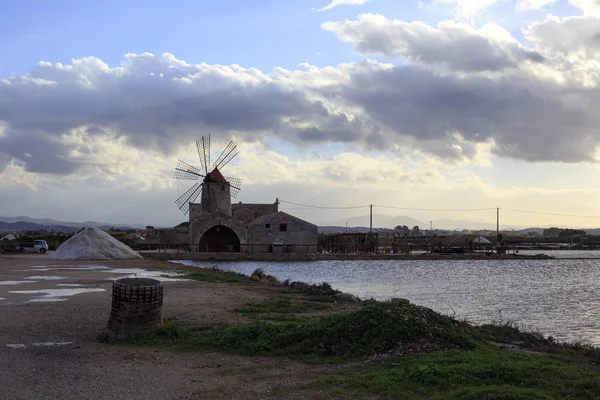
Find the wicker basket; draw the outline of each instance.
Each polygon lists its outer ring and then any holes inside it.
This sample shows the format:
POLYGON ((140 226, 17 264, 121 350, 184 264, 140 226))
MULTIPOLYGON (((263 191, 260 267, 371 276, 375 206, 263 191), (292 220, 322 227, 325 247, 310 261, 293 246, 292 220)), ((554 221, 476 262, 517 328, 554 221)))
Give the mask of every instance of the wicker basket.
POLYGON ((108 340, 116 340, 131 339, 139 334, 151 332, 157 328, 163 326, 162 314, 161 313, 163 301, 163 286, 161 282, 157 280, 148 278, 125 278, 117 280, 113 283, 111 315, 105 330, 105 335, 108 340))

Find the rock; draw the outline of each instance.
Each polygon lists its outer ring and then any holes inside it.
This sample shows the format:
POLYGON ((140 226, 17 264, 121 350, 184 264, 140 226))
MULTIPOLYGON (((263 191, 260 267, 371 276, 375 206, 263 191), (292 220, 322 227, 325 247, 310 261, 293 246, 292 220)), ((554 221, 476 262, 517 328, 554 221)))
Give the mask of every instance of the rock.
POLYGON ((351 294, 347 293, 340 293, 336 295, 335 296, 337 300, 348 302, 358 302, 360 301, 359 298, 351 294))
POLYGON ((252 275, 251 278, 253 281, 259 281, 261 280, 259 276, 257 275, 252 275))
POLYGON ((294 282, 289 286, 294 289, 301 290, 310 289, 311 287, 311 286, 303 282, 294 282))

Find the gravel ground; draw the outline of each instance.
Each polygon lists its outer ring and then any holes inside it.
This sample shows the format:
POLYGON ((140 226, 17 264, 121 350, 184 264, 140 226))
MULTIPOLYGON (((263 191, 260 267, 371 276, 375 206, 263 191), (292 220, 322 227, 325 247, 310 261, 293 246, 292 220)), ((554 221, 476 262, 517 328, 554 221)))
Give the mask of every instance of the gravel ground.
MULTIPOLYGON (((102 344, 94 341, 109 319, 112 280, 125 274, 115 274, 113 269, 142 268, 153 270, 184 270, 188 267, 147 260, 92 263, 88 262, 58 262, 44 259, 41 255, 0 256, 0 375, 0 399, 65 399, 247 399, 278 398, 273 390, 305 384, 326 372, 334 372, 344 366, 315 366, 279 358, 233 356, 216 353, 192 353, 160 348, 102 344), (105 290, 71 296, 60 302, 29 302, 44 295, 38 294, 15 294, 10 291, 73 288, 64 284, 105 290), (23 281, 31 277, 47 276, 64 278, 52 280, 35 279, 23 284, 5 284, 14 281, 23 281), (81 268, 90 264, 106 266, 113 270, 68 269, 63 268, 81 268), (33 343, 60 343, 50 346, 33 343), (45 270, 33 266, 47 266, 50 270, 45 270)), ((165 287, 163 317, 175 317, 178 321, 191 326, 239 323, 246 322, 245 317, 231 311, 251 301, 273 297, 279 290, 266 284, 251 283, 236 285, 190 281, 167 281, 165 287)))

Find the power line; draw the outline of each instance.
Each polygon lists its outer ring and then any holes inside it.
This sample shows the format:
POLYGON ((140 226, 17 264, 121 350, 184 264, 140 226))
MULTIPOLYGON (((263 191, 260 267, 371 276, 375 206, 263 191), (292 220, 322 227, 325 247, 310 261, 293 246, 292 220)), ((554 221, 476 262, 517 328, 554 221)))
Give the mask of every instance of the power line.
POLYGON ((558 216, 568 217, 581 218, 593 218, 597 219, 600 218, 600 216, 595 216, 577 215, 567 214, 555 213, 541 212, 524 210, 510 209, 502 209, 500 210, 509 211, 522 213, 535 214, 543 215, 558 216))
POLYGON ((489 211, 496 210, 496 208, 492 208, 470 209, 433 209, 411 208, 401 207, 389 206, 377 205, 373 205, 373 207, 392 209, 404 210, 413 211, 418 211, 441 212, 457 212, 480 211, 489 211))
MULTIPOLYGON (((374 207, 410 211, 439 212, 468 212, 491 211, 497 210, 497 207, 484 208, 462 209, 435 209, 419 208, 403 207, 380 205, 372 205, 374 207)), ((309 205, 286 201, 281 199, 280 202, 300 207, 302 208, 284 208, 290 210, 322 209, 335 210, 339 210, 356 209, 369 208, 371 205, 365 205, 341 207, 322 206, 314 205, 309 205)), ((501 211, 506 211, 531 214, 566 217, 579 218, 587 218, 600 219, 600 216, 581 215, 557 213, 535 211, 506 208, 500 208, 501 211)))
POLYGON ((370 206, 371 205, 360 206, 340 207, 328 207, 322 206, 308 205, 291 202, 286 201, 282 200, 279 200, 280 203, 284 203, 303 207, 307 208, 326 209, 352 209, 369 208, 370 206))

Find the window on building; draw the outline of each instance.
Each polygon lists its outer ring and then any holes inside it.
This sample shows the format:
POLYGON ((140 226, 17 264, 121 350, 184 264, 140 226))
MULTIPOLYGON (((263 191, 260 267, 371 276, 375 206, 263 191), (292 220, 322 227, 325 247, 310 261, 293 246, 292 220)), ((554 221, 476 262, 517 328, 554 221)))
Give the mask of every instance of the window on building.
POLYGON ((268 229, 270 228, 270 224, 265 224, 265 228, 268 229))
POLYGON ((280 232, 286 232, 287 230, 287 224, 280 224, 279 228, 280 232))

